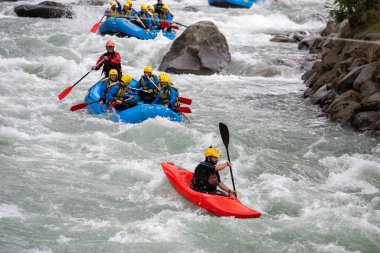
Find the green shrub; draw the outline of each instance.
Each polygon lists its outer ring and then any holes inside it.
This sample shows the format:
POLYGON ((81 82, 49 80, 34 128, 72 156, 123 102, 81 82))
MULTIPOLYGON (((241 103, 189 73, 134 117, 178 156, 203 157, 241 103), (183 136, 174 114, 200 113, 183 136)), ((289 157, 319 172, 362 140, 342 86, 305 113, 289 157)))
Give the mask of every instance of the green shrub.
POLYGON ((373 8, 376 1, 374 0, 328 0, 325 5, 327 9, 331 11, 336 21, 339 22, 343 21, 344 19, 348 19, 352 23, 356 23, 358 20, 358 18, 373 8))

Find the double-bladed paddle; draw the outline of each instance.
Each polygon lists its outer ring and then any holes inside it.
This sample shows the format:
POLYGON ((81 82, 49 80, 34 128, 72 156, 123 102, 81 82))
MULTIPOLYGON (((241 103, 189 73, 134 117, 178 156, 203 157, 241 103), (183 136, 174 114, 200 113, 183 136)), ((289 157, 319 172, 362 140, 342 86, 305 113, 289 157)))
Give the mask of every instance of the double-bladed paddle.
MULTIPOLYGON (((223 123, 219 123, 219 128, 222 140, 226 149, 227 153, 227 157, 229 162, 231 162, 229 154, 228 146, 229 144, 229 131, 227 126, 223 123)), ((232 182, 233 188, 236 193, 236 191, 234 181, 233 173, 232 171, 232 167, 230 166, 229 165, 230 171, 232 182)), ((237 194, 235 194, 236 196, 237 198, 237 194)))

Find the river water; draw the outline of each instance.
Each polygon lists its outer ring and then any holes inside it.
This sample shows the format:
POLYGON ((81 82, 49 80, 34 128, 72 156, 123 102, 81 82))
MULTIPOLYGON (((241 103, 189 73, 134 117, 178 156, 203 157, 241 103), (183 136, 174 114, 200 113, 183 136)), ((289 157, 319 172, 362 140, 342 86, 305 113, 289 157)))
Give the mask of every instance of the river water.
MULTIPOLYGON (((304 85, 301 80, 303 69, 296 63, 309 56, 306 51, 298 51, 296 44, 270 43, 271 34, 283 34, 300 30, 315 33, 323 29, 324 2, 319 0, 280 0, 279 4, 268 2, 245 10, 209 7, 206 0, 182 1, 166 0, 178 22, 188 25, 200 20, 212 20, 227 38, 232 58, 231 66, 222 74, 209 76, 171 75, 173 82, 180 87, 181 96, 193 98, 191 124, 174 123, 160 117, 133 126, 92 117, 84 111, 70 113, 69 107, 82 101, 89 87, 101 77, 99 72, 91 73, 60 103, 56 96, 85 74, 104 50, 105 41, 113 39, 122 57, 123 71, 138 78, 146 64, 152 65, 157 73, 159 64, 172 42, 161 36, 156 41, 145 41, 90 34, 89 30, 100 18, 106 6, 74 5, 75 19, 33 19, 16 17, 12 7, 22 3, 39 3, 32 1, 0 3, 0 106, 0 252, 197 252, 201 253, 216 252, 380 252, 380 145, 372 138, 336 124, 320 116, 320 108, 303 99, 304 85), (160 166, 162 161, 172 161, 192 170, 203 158, 204 149, 212 144, 227 158, 218 130, 218 122, 225 122, 230 128, 230 150, 236 186, 241 202, 264 214, 258 219, 244 220, 214 217, 183 199, 170 185, 160 166), (270 67, 278 67, 280 74, 268 78, 252 74, 270 67), (183 11, 190 4, 199 11, 183 11), (284 60, 289 64, 279 65, 279 60, 284 60)), ((221 171, 223 181, 231 187, 229 171, 221 171)), ((135 7, 144 3, 136 0, 135 7)))

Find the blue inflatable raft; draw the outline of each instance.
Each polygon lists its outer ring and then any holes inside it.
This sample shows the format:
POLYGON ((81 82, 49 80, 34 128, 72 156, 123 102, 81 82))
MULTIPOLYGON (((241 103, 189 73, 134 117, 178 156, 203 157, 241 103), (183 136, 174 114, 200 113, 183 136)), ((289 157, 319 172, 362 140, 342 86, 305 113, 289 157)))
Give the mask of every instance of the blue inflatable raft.
MULTIPOLYGON (((102 35, 108 34, 112 35, 116 35, 120 37, 134 37, 145 40, 155 39, 162 30, 158 29, 150 30, 150 34, 145 32, 145 30, 140 26, 129 20, 124 18, 120 18, 110 17, 100 25, 98 32, 102 35)), ((174 29, 169 30, 171 31, 166 32, 162 32, 164 36, 173 41, 176 37, 176 33, 174 29)))
POLYGON ((264 0, 208 0, 209 5, 226 8, 250 8, 253 4, 254 3, 262 2, 264 0))
MULTIPOLYGON (((101 116, 111 120, 117 122, 121 121, 127 123, 139 123, 144 121, 150 118, 160 117, 164 117, 177 122, 184 122, 180 114, 170 109, 163 105, 144 104, 138 100, 138 97, 136 93, 135 97, 137 100, 134 101, 140 103, 136 106, 125 110, 119 111, 114 110, 116 109, 107 110, 107 104, 99 105, 98 103, 94 103, 87 106, 87 109, 90 114, 101 116)), ((92 86, 89 90, 87 95, 84 101, 89 103, 100 100, 100 94, 101 81, 92 86)), ((131 86, 133 86, 137 81, 132 81, 131 86)))

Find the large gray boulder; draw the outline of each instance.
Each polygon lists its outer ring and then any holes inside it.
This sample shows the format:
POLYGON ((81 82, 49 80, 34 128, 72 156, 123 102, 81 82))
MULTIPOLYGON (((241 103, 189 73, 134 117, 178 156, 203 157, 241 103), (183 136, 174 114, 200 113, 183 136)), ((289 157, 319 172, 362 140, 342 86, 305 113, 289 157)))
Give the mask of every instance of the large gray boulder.
POLYGON ((30 17, 51 18, 71 18, 73 17, 73 13, 70 6, 69 6, 59 3, 51 1, 45 1, 35 5, 21 5, 14 8, 15 13, 19 16, 22 17, 30 17))
POLYGON ((168 53, 164 57, 160 65, 159 70, 169 72, 181 74, 186 73, 201 75, 209 75, 220 72, 226 68, 231 63, 231 57, 225 36, 219 31, 215 24, 209 21, 200 21, 188 27, 173 43, 168 53))

